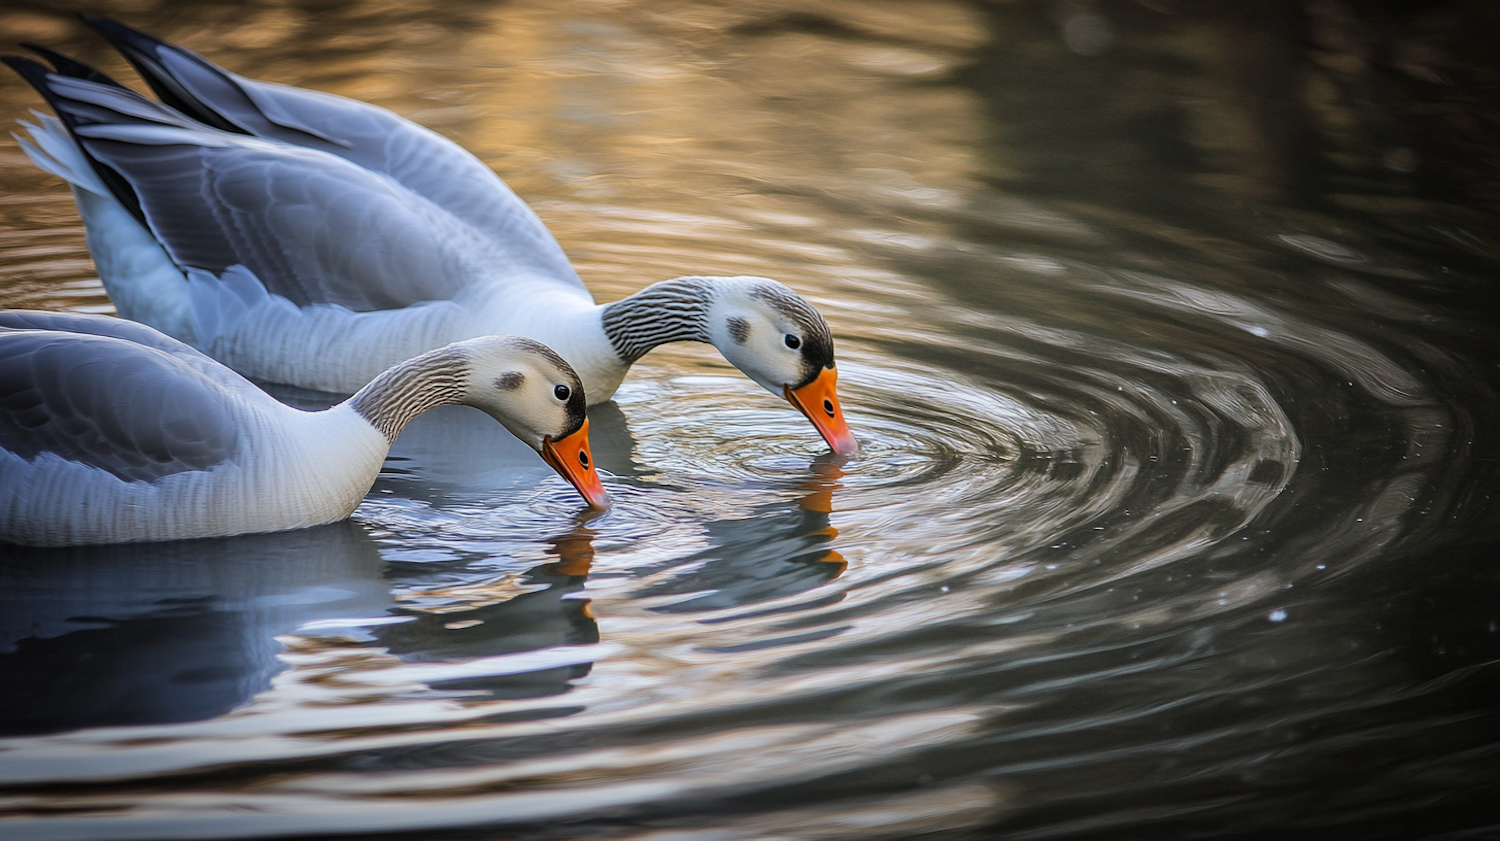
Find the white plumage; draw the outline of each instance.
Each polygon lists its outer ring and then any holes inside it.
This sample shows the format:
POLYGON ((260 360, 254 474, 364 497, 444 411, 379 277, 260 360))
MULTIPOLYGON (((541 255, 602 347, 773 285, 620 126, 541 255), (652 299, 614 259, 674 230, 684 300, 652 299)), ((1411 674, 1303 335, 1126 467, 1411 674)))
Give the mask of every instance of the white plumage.
POLYGON ((753 380, 802 409, 837 452, 853 452, 856 445, 837 403, 832 335, 818 311, 786 286, 766 278, 690 276, 661 282, 621 301, 598 306, 536 214, 478 159, 439 135, 366 102, 238 77, 190 52, 111 21, 88 20, 137 67, 163 101, 147 100, 72 59, 34 47, 54 68, 14 56, 5 59, 43 94, 61 118, 30 124, 22 146, 38 165, 72 184, 102 280, 121 315, 157 327, 254 379, 347 394, 393 363, 449 342, 497 332, 532 337, 557 350, 578 372, 592 401, 608 400, 635 359, 664 341, 709 341, 753 380))
POLYGON ((350 399, 322 412, 301 411, 276 401, 242 377, 191 348, 148 327, 113 317, 5 310, 0 313, 0 541, 36 546, 177 539, 292 529, 335 521, 351 514, 374 481, 392 441, 409 419, 433 406, 463 402, 486 411, 538 451, 594 505, 607 501, 589 457, 583 391, 576 375, 558 356, 532 340, 498 336, 482 337, 434 350, 386 371, 350 399))

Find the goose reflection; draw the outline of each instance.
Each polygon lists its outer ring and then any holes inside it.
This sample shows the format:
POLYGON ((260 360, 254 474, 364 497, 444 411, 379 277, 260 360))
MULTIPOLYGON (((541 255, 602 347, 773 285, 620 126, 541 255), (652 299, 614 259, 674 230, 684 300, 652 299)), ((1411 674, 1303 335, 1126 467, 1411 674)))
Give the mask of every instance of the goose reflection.
POLYGON ((706 527, 709 548, 641 570, 648 574, 676 568, 679 572, 640 591, 643 596, 681 595, 685 598, 653 608, 662 612, 699 612, 746 606, 815 589, 839 576, 848 565, 842 555, 828 546, 839 534, 830 521, 834 492, 841 487, 844 458, 828 452, 811 463, 808 474, 795 486, 803 493, 793 501, 780 501, 755 507, 748 516, 709 522, 706 527))
POLYGON ((100 726, 177 723, 211 718, 247 703, 283 669, 277 637, 313 621, 383 615, 392 604, 377 548, 358 524, 343 522, 313 529, 211 540, 51 549, 3 548, 0 578, 0 735, 24 735, 100 726))
MULTIPOLYGON (((493 661, 503 673, 444 678, 438 669, 423 679, 431 688, 486 699, 518 700, 562 696, 593 669, 589 658, 572 657, 558 665, 513 672, 504 656, 599 644, 601 636, 584 587, 592 569, 597 531, 581 520, 571 530, 547 540, 549 560, 520 573, 475 577, 471 558, 447 563, 420 562, 411 568, 412 574, 445 580, 443 584, 406 589, 401 601, 426 607, 397 607, 392 612, 408 620, 372 628, 374 644, 409 663, 465 665, 493 661)), ((750 605, 815 589, 840 575, 847 565, 843 557, 829 546, 838 533, 830 521, 834 492, 841 487, 843 459, 830 453, 818 458, 796 486, 799 497, 757 507, 748 516, 709 522, 706 527, 710 548, 633 571, 648 578, 664 572, 668 579, 639 591, 642 596, 686 596, 656 610, 677 612, 704 611, 750 605)), ((558 708, 544 713, 532 708, 525 715, 568 715, 572 708, 558 708)))
MULTIPOLYGON (((392 612, 409 620, 373 629, 377 645, 409 662, 452 662, 599 643, 600 634, 583 589, 593 563, 595 531, 580 523, 571 531, 548 540, 550 560, 519 574, 495 576, 469 583, 407 591, 405 601, 449 602, 440 609, 397 608, 392 612)), ((590 673, 591 662, 574 663, 525 672, 431 681, 431 687, 500 699, 539 698, 567 693, 574 681, 590 673)))

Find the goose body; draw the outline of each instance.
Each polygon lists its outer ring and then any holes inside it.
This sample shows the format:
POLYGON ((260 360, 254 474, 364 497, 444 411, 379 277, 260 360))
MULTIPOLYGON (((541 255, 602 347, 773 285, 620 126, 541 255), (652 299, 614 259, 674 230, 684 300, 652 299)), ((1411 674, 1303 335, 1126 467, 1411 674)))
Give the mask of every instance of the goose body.
POLYGON ((450 342, 496 332, 531 337, 553 348, 575 367, 592 402, 610 400, 632 363, 662 342, 708 341, 756 382, 800 409, 838 453, 857 448, 838 405, 832 336, 821 314, 790 288, 768 278, 691 276, 662 281, 620 301, 598 305, 543 222, 492 171, 455 143, 377 106, 324 93, 250 80, 221 69, 201 57, 111 21, 89 21, 140 70, 162 101, 145 99, 79 62, 33 46, 53 67, 13 56, 4 59, 40 91, 61 118, 41 117, 22 146, 38 166, 67 180, 73 188, 102 281, 121 315, 156 327, 254 379, 348 394, 393 363, 450 342))
POLYGON ((0 311, 0 541, 30 545, 65 545, 179 539, 286 530, 336 521, 350 515, 373 483, 393 439, 410 419, 433 406, 460 402, 483 409, 541 452, 593 505, 607 500, 589 461, 583 391, 576 375, 561 359, 534 341, 506 336, 482 337, 431 351, 389 369, 348 400, 324 411, 308 412, 278 402, 239 375, 188 346, 146 326, 117 318, 28 311, 0 311))

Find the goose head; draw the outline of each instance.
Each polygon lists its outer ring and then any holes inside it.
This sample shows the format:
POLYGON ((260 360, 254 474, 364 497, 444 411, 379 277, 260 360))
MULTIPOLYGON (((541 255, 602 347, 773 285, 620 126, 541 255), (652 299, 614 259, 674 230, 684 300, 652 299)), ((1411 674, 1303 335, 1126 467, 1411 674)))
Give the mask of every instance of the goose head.
POLYGON ((811 304, 784 284, 762 277, 720 278, 708 307, 707 330, 710 340, 727 360, 768 391, 787 400, 808 418, 836 454, 851 456, 859 447, 843 416, 836 391, 836 373, 832 334, 825 320, 811 304))
POLYGON ((537 450, 543 459, 577 490, 592 507, 605 508, 609 501, 593 463, 589 445, 585 390, 578 375, 564 359, 541 342, 515 336, 488 336, 463 342, 468 360, 464 403, 490 414, 520 440, 537 450))
POLYGON ((608 507, 608 498, 595 468, 589 446, 585 394, 581 380, 572 367, 546 345, 530 339, 506 335, 492 335, 456 342, 420 355, 385 371, 348 401, 355 410, 392 442, 411 419, 437 405, 462 404, 484 411, 536 451, 595 508, 608 507))

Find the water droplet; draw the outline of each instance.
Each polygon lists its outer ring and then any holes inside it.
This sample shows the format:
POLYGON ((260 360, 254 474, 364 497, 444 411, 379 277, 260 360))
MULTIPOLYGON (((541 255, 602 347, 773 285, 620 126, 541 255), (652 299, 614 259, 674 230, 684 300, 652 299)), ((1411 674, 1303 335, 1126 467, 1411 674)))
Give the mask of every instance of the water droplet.
POLYGON ((1287 616, 1287 612, 1283 609, 1278 608, 1271 612, 1268 617, 1269 621, 1276 622, 1281 622, 1286 620, 1287 616))

